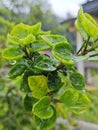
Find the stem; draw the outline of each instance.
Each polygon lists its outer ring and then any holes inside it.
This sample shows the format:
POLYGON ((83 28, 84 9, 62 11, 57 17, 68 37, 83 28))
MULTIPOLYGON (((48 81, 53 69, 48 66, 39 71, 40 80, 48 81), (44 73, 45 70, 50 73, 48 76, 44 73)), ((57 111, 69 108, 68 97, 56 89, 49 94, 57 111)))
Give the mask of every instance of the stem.
POLYGON ((23 49, 24 52, 27 57, 27 58, 31 60, 31 58, 26 48, 26 45, 23 49))
POLYGON ((81 51, 85 45, 86 41, 84 41, 81 47, 76 54, 78 55, 81 51))

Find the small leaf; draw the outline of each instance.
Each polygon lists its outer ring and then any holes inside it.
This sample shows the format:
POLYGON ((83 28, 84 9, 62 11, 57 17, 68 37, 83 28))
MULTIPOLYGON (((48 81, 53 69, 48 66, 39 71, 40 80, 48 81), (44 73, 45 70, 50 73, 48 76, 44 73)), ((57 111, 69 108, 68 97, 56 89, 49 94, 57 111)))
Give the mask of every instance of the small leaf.
POLYGON ((65 37, 64 36, 56 35, 44 35, 42 36, 41 36, 43 40, 44 40, 51 46, 53 44, 64 41, 67 41, 65 37))
POLYGON ((9 34, 8 33, 8 37, 7 41, 8 39, 8 44, 19 45, 20 41, 19 43, 19 38, 17 36, 13 36, 9 34))
POLYGON ((28 26, 29 34, 33 34, 34 35, 41 31, 41 23, 40 22, 36 24, 31 26, 28 26))
POLYGON ((61 80, 61 79, 56 71, 53 72, 48 74, 48 87, 50 90, 51 91, 57 91, 62 87, 63 83, 61 80))
POLYGON ((30 70, 26 70, 24 73, 23 77, 22 78, 20 89, 21 91, 26 92, 30 92, 30 89, 28 83, 28 77, 34 75, 36 75, 30 70))
POLYGON ((60 99, 66 106, 70 107, 76 104, 76 103, 78 99, 79 94, 76 90, 72 89, 67 89, 69 90, 66 90, 63 94, 60 99))
POLYGON ((40 56, 36 59, 34 64, 34 68, 44 71, 52 71, 57 70, 55 69, 57 68, 52 65, 54 64, 51 58, 47 56, 43 55, 40 56))
POLYGON ((52 117, 53 113, 53 110, 51 106, 50 107, 50 102, 51 102, 50 98, 46 96, 42 97, 35 105, 34 103, 33 110, 32 110, 34 114, 35 115, 41 119, 50 119, 48 118, 52 117))
POLYGON ((34 97, 39 99, 40 98, 46 95, 47 91, 47 78, 45 76, 41 75, 37 76, 30 76, 28 79, 29 86, 32 92, 34 97))
POLYGON ((28 25, 26 25, 22 23, 18 24, 12 29, 12 30, 10 34, 13 36, 15 36, 19 38, 19 39, 24 38, 29 34, 28 29, 28 25))
POLYGON ((78 113, 84 112, 85 111, 90 107, 90 103, 91 103, 89 99, 86 95, 87 94, 81 94, 80 92, 79 97, 77 103, 73 106, 71 107, 73 108, 71 108, 73 112, 78 113))
POLYGON ((35 117, 34 119, 37 127, 38 129, 39 130, 48 130, 53 126, 56 121, 57 115, 56 109, 52 106, 50 107, 52 107, 54 112, 51 118, 45 120, 41 119, 36 116, 35 117))
POLYGON ((37 98, 36 100, 29 92, 28 95, 27 93, 24 99, 24 106, 27 111, 32 111, 32 109, 33 105, 37 102, 37 98))
POLYGON ((83 75, 77 72, 73 72, 69 74, 70 81, 73 87, 78 90, 83 90, 85 87, 85 80, 83 76, 81 76, 83 75))
POLYGON ((28 35, 28 36, 22 39, 20 39, 20 43, 23 45, 27 45, 35 41, 35 37, 31 34, 28 35))
POLYGON ((93 20, 93 19, 90 15, 83 13, 83 9, 81 7, 78 13, 78 19, 82 27, 87 34, 93 38, 96 38, 98 35, 98 27, 96 23, 95 24, 95 20, 93 20))
POLYGON ((24 72, 27 67, 26 65, 22 64, 17 64, 13 66, 8 74, 9 78, 13 79, 19 76, 24 72))
POLYGON ((78 19, 75 21, 75 26, 76 28, 80 33, 83 39, 87 40, 88 38, 88 36, 86 32, 85 32, 78 19))
POLYGON ((46 50, 50 48, 50 47, 46 42, 42 40, 39 40, 32 43, 32 48, 33 52, 46 50))
POLYGON ((74 64, 74 62, 72 58, 72 52, 71 54, 72 49, 70 45, 66 42, 62 42, 55 44, 52 51, 54 57, 59 60, 59 61, 65 65, 70 65, 74 64))
POLYGON ((24 55, 24 53, 17 47, 9 47, 11 48, 7 48, 2 51, 2 57, 8 60, 16 60, 21 59, 24 55))

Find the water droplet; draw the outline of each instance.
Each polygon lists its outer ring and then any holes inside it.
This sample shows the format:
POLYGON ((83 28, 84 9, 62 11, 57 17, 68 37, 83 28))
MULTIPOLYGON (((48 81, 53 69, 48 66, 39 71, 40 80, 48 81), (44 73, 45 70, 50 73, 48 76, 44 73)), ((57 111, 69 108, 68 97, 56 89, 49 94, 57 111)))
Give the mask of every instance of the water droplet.
POLYGON ((13 60, 9 61, 9 64, 13 65, 16 64, 16 60, 13 60))

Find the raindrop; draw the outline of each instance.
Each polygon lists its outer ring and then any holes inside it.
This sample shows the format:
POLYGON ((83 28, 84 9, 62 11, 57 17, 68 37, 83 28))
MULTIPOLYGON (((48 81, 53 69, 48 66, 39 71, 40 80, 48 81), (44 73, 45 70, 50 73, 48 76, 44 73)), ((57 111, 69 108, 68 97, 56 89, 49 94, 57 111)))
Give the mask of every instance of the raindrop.
POLYGON ((9 61, 9 64, 13 65, 16 64, 16 60, 13 60, 9 61))

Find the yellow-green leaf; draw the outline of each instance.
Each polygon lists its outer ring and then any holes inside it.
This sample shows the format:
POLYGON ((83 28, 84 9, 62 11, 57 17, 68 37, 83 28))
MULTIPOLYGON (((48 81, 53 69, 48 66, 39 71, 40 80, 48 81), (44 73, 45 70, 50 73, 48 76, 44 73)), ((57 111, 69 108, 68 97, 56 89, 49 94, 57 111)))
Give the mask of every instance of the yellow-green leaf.
POLYGON ((31 90, 34 97, 39 99, 40 98, 46 95, 47 91, 47 87, 48 89, 47 84, 47 78, 43 75, 39 75, 37 76, 30 76, 28 79, 29 86, 31 90))
POLYGON ((22 39, 20 39, 20 43, 23 45, 26 45, 31 43, 35 41, 35 36, 31 34, 28 35, 28 36, 22 39))
POLYGON ((70 44, 67 43, 69 42, 62 42, 55 44, 52 51, 53 56, 57 59, 62 63, 66 65, 70 65, 74 64, 74 62, 72 58, 72 52, 71 54, 72 49, 70 45, 70 44))
POLYGON ((19 48, 15 47, 9 47, 11 48, 7 48, 2 51, 2 57, 8 60, 16 60, 21 59, 24 55, 24 54, 19 48))
POLYGON ((48 118, 52 117, 53 114, 53 110, 51 106, 50 105, 51 99, 47 96, 42 97, 37 103, 35 103, 32 110, 34 114, 35 115, 41 119, 50 119, 48 118))

